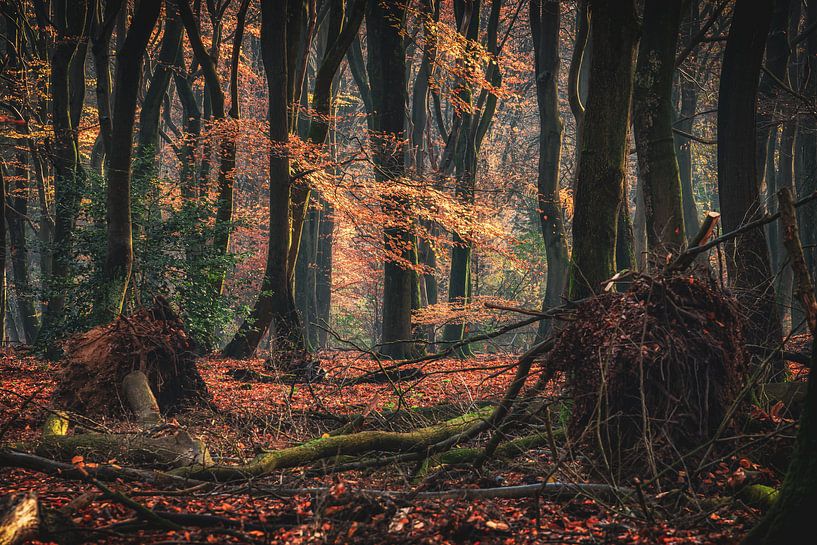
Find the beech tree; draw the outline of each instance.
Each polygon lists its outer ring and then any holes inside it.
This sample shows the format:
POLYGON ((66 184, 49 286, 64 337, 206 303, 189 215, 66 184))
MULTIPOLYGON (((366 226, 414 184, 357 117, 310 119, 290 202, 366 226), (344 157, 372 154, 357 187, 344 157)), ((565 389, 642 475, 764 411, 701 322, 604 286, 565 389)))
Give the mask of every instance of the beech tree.
POLYGON ((131 179, 132 147, 139 86, 133 84, 140 80, 143 61, 148 42, 158 18, 162 4, 161 0, 143 0, 137 7, 127 35, 119 52, 116 69, 111 140, 111 153, 108 159, 106 202, 107 243, 105 263, 103 269, 103 280, 105 284, 99 291, 100 298, 97 311, 100 321, 105 321, 121 313, 128 289, 133 261, 133 252, 131 210, 131 179))
POLYGON ((685 232, 680 175, 676 157, 672 127, 673 119, 672 92, 678 36, 681 17, 682 4, 680 0, 648 0, 645 4, 643 30, 640 40, 633 95, 633 124, 638 157, 639 174, 643 187, 647 240, 651 251, 660 259, 665 258, 667 252, 678 254, 685 241, 685 232))
POLYGON ((615 271, 616 244, 621 206, 624 198, 624 167, 635 55, 638 31, 635 6, 633 2, 620 3, 601 0, 590 0, 589 6, 592 22, 590 34, 594 49, 591 58, 588 96, 582 123, 582 137, 575 197, 575 212, 573 222, 573 244, 569 290, 571 299, 578 299, 596 292, 602 282, 610 278, 615 271))
MULTIPOLYGON (((537 101, 539 112, 539 129, 538 202, 542 232, 544 237, 548 268, 546 290, 543 305, 544 310, 560 305, 567 285, 568 253, 562 215, 559 179, 559 173, 563 127, 558 103, 560 9, 559 2, 532 0, 530 4, 530 22, 535 54, 535 77, 537 89, 537 101)), ((543 321, 540 326, 539 336, 545 336, 549 322, 543 321)))
MULTIPOLYGON (((756 111, 757 91, 761 65, 772 12, 772 1, 758 3, 737 1, 727 43, 721 73, 718 114, 718 181, 720 202, 724 229, 730 231, 753 219, 761 217, 763 210, 758 187, 756 111)), ((730 242, 726 253, 729 276, 739 299, 747 309, 750 324, 749 337, 756 344, 774 348, 782 337, 779 313, 775 304, 768 247, 763 229, 752 229, 735 238, 734 242, 730 242)))

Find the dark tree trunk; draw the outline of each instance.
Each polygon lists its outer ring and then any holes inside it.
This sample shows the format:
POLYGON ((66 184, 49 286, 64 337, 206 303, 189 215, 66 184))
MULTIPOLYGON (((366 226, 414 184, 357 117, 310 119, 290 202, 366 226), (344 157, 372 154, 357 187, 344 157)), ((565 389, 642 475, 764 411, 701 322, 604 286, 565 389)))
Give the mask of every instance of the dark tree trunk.
POLYGON ((328 334, 327 329, 330 325, 331 309, 333 250, 334 210, 330 203, 324 202, 321 212, 318 230, 316 270, 316 283, 315 287, 317 303, 317 322, 320 327, 317 330, 318 348, 328 348, 328 334))
POLYGON ((104 165, 111 153, 112 124, 111 97, 110 42, 117 18, 122 7, 123 0, 106 0, 104 10, 97 9, 91 36, 92 42, 92 50, 96 71, 96 95, 98 118, 100 126, 99 137, 101 141, 102 153, 97 153, 94 163, 98 174, 104 175, 104 165))
POLYGON ((183 26, 175 10, 170 10, 166 18, 162 44, 156 66, 149 83, 147 91, 141 105, 140 121, 137 150, 133 170, 133 179, 138 180, 154 176, 159 142, 159 125, 164 98, 170 83, 175 62, 182 44, 183 26))
MULTIPOLYGON (((405 175, 404 152, 401 145, 395 146, 395 142, 402 142, 405 137, 405 107, 407 98, 405 53, 399 24, 403 19, 405 4, 402 0, 369 0, 367 12, 368 52, 367 70, 370 80, 373 111, 373 126, 375 133, 372 138, 373 151, 377 179, 383 183, 389 183, 405 175)), ((397 359, 407 358, 414 354, 415 348, 412 338, 411 316, 413 292, 417 287, 416 272, 393 256, 398 255, 409 264, 417 264, 416 242, 412 233, 403 226, 410 215, 409 204, 402 199, 396 198, 384 205, 384 211, 394 221, 384 229, 384 239, 387 255, 384 265, 383 319, 380 351, 386 356, 397 359)))
MULTIPOLYGON (((471 82, 462 81, 457 84, 456 94, 461 103, 470 105, 471 109, 456 113, 452 127, 457 127, 451 131, 456 147, 453 151, 456 181, 455 196, 467 209, 474 206, 479 151, 483 139, 492 121, 497 102, 497 96, 483 89, 474 101, 471 82)), ((448 302, 461 305, 470 303, 472 296, 472 247, 471 234, 454 232, 450 266, 448 302)), ((459 1, 454 4, 458 28, 462 28, 468 22, 465 36, 471 44, 479 38, 480 19, 480 2, 459 1)), ((501 5, 501 0, 492 2, 485 34, 486 50, 494 55, 498 53, 498 33, 501 5)), ((447 341, 458 341, 465 337, 467 325, 463 323, 446 324, 443 337, 447 341)), ((501 82, 501 73, 497 64, 490 61, 486 71, 486 79, 497 88, 501 82)), ((470 346, 459 349, 459 356, 471 356, 470 346)))
MULTIPOLYGON (((803 196, 817 191, 817 118, 811 112, 801 115, 798 120, 799 126, 797 134, 797 150, 799 167, 796 178, 796 188, 799 195, 803 196)), ((817 274, 817 212, 814 206, 802 207, 798 210, 798 219, 802 229, 801 234, 806 262, 812 275, 817 274)), ((805 64, 804 85, 803 94, 813 100, 817 95, 817 32, 810 32, 806 40, 806 50, 803 60, 805 64)), ((817 23, 817 2, 809 1, 806 7, 806 27, 817 23)))
MULTIPOLYGON (((352 0, 345 19, 342 0, 337 0, 331 9, 329 33, 326 46, 315 79, 311 105, 312 113, 307 139, 316 146, 323 146, 329 132, 329 118, 332 111, 333 95, 333 82, 342 61, 353 40, 357 35, 364 16, 366 0, 352 0)), ((309 203, 310 188, 306 179, 300 179, 294 185, 292 191, 292 241, 287 259, 289 270, 288 274, 291 284, 294 276, 294 270, 300 245, 304 220, 309 203)))
MULTIPOLYGON (((776 102, 779 86, 774 80, 786 82, 789 57, 789 40, 788 35, 790 8, 790 0, 775 0, 770 27, 766 42, 765 65, 769 72, 762 72, 758 89, 759 101, 757 118, 758 134, 757 146, 758 186, 765 204, 771 212, 777 211, 775 161, 775 154, 778 138, 778 126, 775 121, 781 111, 776 102)), ((777 221, 767 225, 767 238, 769 245, 772 271, 776 274, 779 268, 781 249, 777 221)))
POLYGON ((573 224, 573 251, 570 282, 570 298, 578 299, 594 293, 603 281, 611 277, 615 270, 616 244, 619 211, 624 195, 624 170, 635 52, 638 29, 634 2, 612 2, 608 0, 590 0, 590 10, 592 19, 591 36, 593 47, 590 70, 589 90, 583 125, 583 137, 574 205, 575 209, 573 224))
POLYGON ((633 91, 633 126, 638 156, 639 174, 643 183, 643 194, 648 246, 651 253, 663 264, 668 253, 678 254, 684 245, 685 235, 680 175, 675 153, 672 125, 673 121, 672 92, 675 58, 681 16, 682 0, 646 0, 643 30, 640 42, 633 91))
MULTIPOLYGON (((547 279, 543 310, 560 305, 566 289, 569 260, 560 196, 559 176, 563 126, 558 104, 560 6, 557 0, 530 0, 530 20, 535 56, 535 77, 537 89, 537 101, 539 112, 539 155, 537 184, 538 210, 545 247, 547 263, 547 279)), ((550 330, 550 320, 543 320, 540 324, 538 335, 543 338, 550 330)))
POLYGON ((122 312, 130 278, 133 260, 131 209, 131 171, 134 125, 143 61, 149 39, 158 19, 162 2, 158 0, 142 0, 136 10, 126 37, 118 54, 116 69, 111 147, 111 154, 108 161, 106 200, 107 246, 100 297, 95 311, 100 322, 108 321, 122 312))
POLYGON ((250 314, 223 352, 226 357, 248 357, 254 354, 267 329, 272 325, 271 335, 278 351, 272 358, 288 369, 298 369, 303 363, 306 353, 301 326, 288 276, 287 258, 291 241, 290 232, 290 200, 291 194, 290 161, 287 148, 289 134, 287 40, 288 21, 286 17, 281 17, 277 0, 263 0, 261 6, 262 11, 261 30, 261 46, 269 93, 269 134, 272 145, 270 156, 269 222, 269 233, 267 258, 260 294, 250 314))
MULTIPOLYGON (((675 150, 679 173, 681 188, 684 223, 687 239, 694 237, 698 232, 700 224, 694 189, 691 139, 676 133, 674 133, 675 150)), ((684 133, 693 135, 698 98, 697 83, 690 75, 678 71, 679 112, 674 126, 684 133)), ((684 43, 689 43, 698 30, 700 24, 699 7, 699 0, 694 0, 689 3, 688 21, 682 33, 682 39, 684 43)))
POLYGON ((27 167, 27 157, 25 153, 18 153, 15 171, 14 192, 4 200, 9 211, 5 215, 6 224, 8 228, 8 236, 14 286, 25 342, 32 343, 36 337, 39 325, 35 307, 36 295, 30 281, 29 266, 29 253, 26 238, 25 220, 28 216, 27 197, 29 175, 27 167))
POLYGON ((55 218, 51 277, 47 287, 47 304, 42 332, 51 338, 62 323, 65 302, 65 295, 69 287, 72 261, 73 230, 82 194, 83 176, 79 160, 76 128, 71 121, 71 96, 69 70, 83 35, 85 16, 88 5, 86 0, 70 3, 65 0, 56 0, 53 4, 53 19, 57 33, 51 59, 50 85, 52 122, 54 130, 53 153, 55 218))
MULTIPOLYGON (((30 281, 29 268, 29 253, 26 241, 26 220, 28 216, 29 164, 26 140, 21 140, 14 155, 13 182, 13 191, 5 200, 5 219, 8 230, 8 246, 11 256, 11 265, 18 311, 22 322, 23 342, 33 343, 37 333, 38 323, 35 304, 36 298, 30 281)), ((11 12, 5 14, 6 30, 6 65, 9 75, 8 81, 11 98, 10 102, 19 113, 24 110, 24 84, 20 54, 24 51, 25 41, 23 14, 15 10, 14 16, 11 12)), ((18 128, 18 134, 24 135, 29 130, 18 128)), ((11 312, 9 321, 17 321, 11 312)))
POLYGON ((588 0, 577 0, 576 30, 568 76, 568 96, 570 108, 575 122, 576 130, 575 140, 576 158, 580 155, 583 120, 585 108, 582 100, 581 79, 583 68, 589 63, 588 45, 590 25, 588 0))
MULTIPOLYGON (((809 374, 806 396, 803 405, 799 428, 791 461, 779 495, 769 511, 743 542, 744 545, 776 545, 786 543, 805 543, 813 530, 813 518, 817 505, 817 381, 813 372, 809 374)), ((812 281, 803 254, 803 250, 798 236, 796 216, 791 193, 787 188, 779 191, 782 226, 785 244, 797 279, 797 295, 807 314, 807 323, 813 337, 817 338, 817 302, 812 281)), ((811 351, 811 369, 817 365, 817 340, 813 340, 811 351)))
MULTIPOLYGON (((772 0, 758 1, 738 0, 725 51, 720 80, 718 116, 718 180, 723 229, 728 232, 761 216, 763 208, 759 195, 756 156, 757 141, 756 120, 756 104, 759 74, 772 10, 772 0)), ((775 302, 767 243, 763 229, 759 228, 742 234, 726 245, 727 265, 730 281, 746 310, 749 323, 747 342, 761 346, 776 347, 782 337, 779 315, 775 302)))

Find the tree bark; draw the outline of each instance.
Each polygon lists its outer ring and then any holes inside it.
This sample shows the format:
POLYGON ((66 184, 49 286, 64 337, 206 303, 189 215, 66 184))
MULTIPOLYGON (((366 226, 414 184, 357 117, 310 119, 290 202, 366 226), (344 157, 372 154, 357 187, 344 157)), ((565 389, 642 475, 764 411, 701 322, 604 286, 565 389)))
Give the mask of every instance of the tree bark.
POLYGON ((50 86, 52 123, 54 131, 53 151, 55 219, 51 276, 47 290, 48 301, 41 333, 45 333, 43 341, 55 335, 62 324, 66 295, 71 280, 73 232, 83 188, 83 177, 77 145, 76 127, 71 122, 71 110, 69 68, 83 36, 85 16, 88 5, 87 0, 71 4, 65 0, 55 0, 53 4, 53 21, 56 28, 56 33, 51 60, 50 86))
MULTIPOLYGON (((367 69, 370 80, 373 111, 373 129, 372 142, 376 177, 382 183, 392 183, 405 175, 403 143, 405 136, 405 106, 407 98, 406 79, 406 61, 399 24, 403 19, 406 4, 400 0, 369 0, 367 13, 368 51, 367 69)), ((398 197, 384 204, 384 211, 392 220, 384 231, 384 243, 387 253, 384 264, 383 319, 380 351, 386 356, 397 359, 411 357, 415 352, 411 325, 412 291, 417 288, 416 273, 411 267, 417 264, 415 237, 405 226, 410 220, 409 203, 398 197)))
MULTIPOLYGON (((808 379, 808 385, 793 455, 779 495, 766 515, 744 540, 743 545, 773 545, 785 543, 801 543, 813 528, 812 516, 817 508, 817 381, 811 372, 808 379)), ((814 288, 800 242, 791 190, 784 188, 778 192, 784 241, 797 281, 797 294, 806 313, 808 326, 813 337, 817 339, 817 303, 814 288)), ((817 340, 812 342, 812 370, 817 364, 817 340)))
POLYGON ((126 38, 118 54, 116 70, 111 141, 112 148, 108 163, 106 201, 107 243, 101 290, 96 312, 100 322, 109 321, 122 312, 129 283, 133 261, 131 209, 131 170, 134 128, 139 86, 142 74, 142 65, 148 42, 160 14, 161 0, 142 0, 135 12, 126 38))
MULTIPOLYGON (((559 111, 558 86, 560 64, 559 51, 560 25, 560 6, 557 0, 530 0, 530 23, 534 46, 535 70, 539 116, 539 155, 537 185, 537 194, 539 217, 545 246, 547 263, 547 279, 543 310, 560 305, 566 289, 569 258, 561 206, 559 178, 563 125, 559 111)), ((542 320, 539 327, 538 336, 543 339, 550 330, 551 320, 542 320)))
POLYGON ((619 211, 624 195, 624 169, 633 75, 633 65, 638 29, 634 2, 612 2, 608 0, 590 0, 590 10, 593 21, 591 32, 593 51, 591 59, 589 90, 583 125, 583 137, 574 205, 573 238, 573 251, 569 291, 571 299, 579 299, 593 294, 603 281, 611 277, 615 269, 615 250, 619 211))
POLYGON ((647 0, 645 6, 643 30, 640 42, 633 91, 633 123, 640 175, 643 182, 643 195, 645 210, 647 239, 650 252, 663 264, 668 253, 677 255, 684 245, 685 235, 680 175, 676 158, 672 126, 673 119, 672 92, 675 59, 681 15, 682 0, 647 0))
MULTIPOLYGON (((726 46, 721 74, 718 113, 718 180, 720 201, 724 230, 728 232, 762 216, 763 209, 759 194, 756 156, 757 139, 756 122, 756 104, 759 74, 772 10, 772 0, 757 2, 738 0, 726 46)), ((747 342, 770 348, 776 347, 782 336, 779 314, 775 302, 767 243, 763 228, 757 228, 742 234, 727 244, 727 269, 731 283, 746 310, 749 323, 747 342)))
POLYGON ((287 41, 287 18, 280 16, 278 2, 274 0, 262 0, 261 46, 269 93, 269 134, 271 142, 270 164, 269 211, 269 228, 267 258, 260 294, 250 314, 223 352, 226 357, 249 357, 256 351, 262 338, 272 323, 273 327, 271 334, 276 344, 274 359, 288 369, 299 369, 307 356, 301 327, 288 274, 287 258, 291 241, 290 199, 291 195, 290 160, 287 145, 289 135, 287 41))

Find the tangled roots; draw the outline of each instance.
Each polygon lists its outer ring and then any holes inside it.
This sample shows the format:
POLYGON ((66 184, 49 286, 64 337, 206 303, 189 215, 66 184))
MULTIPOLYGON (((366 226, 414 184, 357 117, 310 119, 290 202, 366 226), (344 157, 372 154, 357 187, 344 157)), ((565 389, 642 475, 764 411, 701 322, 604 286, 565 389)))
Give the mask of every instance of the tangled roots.
POLYGON ((677 460, 679 453, 687 453, 709 440, 720 426, 746 381, 748 360, 743 341, 743 321, 735 301, 716 287, 692 277, 657 278, 637 276, 629 290, 623 293, 607 293, 578 305, 575 319, 561 331, 554 347, 547 357, 547 365, 564 373, 566 392, 575 402, 569 426, 570 435, 591 454, 601 457, 616 475, 642 473, 648 468, 654 473, 660 460, 677 460))
POLYGON ((185 332, 182 322, 163 297, 157 296, 151 308, 143 308, 129 316, 120 316, 110 323, 71 337, 65 344, 65 355, 59 375, 55 398, 61 407, 86 414, 120 416, 126 412, 121 380, 134 369, 145 373, 162 412, 171 414, 188 405, 204 403, 209 404, 211 399, 204 381, 197 370, 193 343, 185 332))

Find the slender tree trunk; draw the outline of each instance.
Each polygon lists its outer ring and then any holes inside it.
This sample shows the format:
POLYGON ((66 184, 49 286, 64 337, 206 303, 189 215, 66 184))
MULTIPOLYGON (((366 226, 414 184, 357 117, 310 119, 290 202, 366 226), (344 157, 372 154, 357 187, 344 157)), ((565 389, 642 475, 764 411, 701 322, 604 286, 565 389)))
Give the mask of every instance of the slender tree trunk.
MULTIPOLYGON (((334 3, 330 16, 330 27, 326 46, 315 79, 311 105, 312 115, 307 136, 308 141, 318 146, 323 146, 329 132, 330 117, 334 95, 333 82, 344 56, 357 34, 364 16, 366 0, 352 0, 345 20, 342 0, 334 3)), ((292 192, 292 241, 287 259, 291 284, 294 277, 294 270, 300 245, 304 220, 308 208, 311 189, 306 179, 301 178, 294 184, 292 192)))
MULTIPOLYGON (((765 65, 768 70, 761 73, 758 90, 759 104, 757 116, 758 132, 758 158, 757 156, 759 190, 764 200, 764 205, 772 212, 777 211, 775 164, 775 153, 778 137, 778 127, 776 123, 780 110, 777 103, 778 85, 773 79, 786 82, 789 57, 789 40, 788 35, 790 8, 790 0, 775 0, 770 27, 766 42, 765 65)), ((772 272, 776 274, 779 270, 781 248, 777 222, 773 222, 767 226, 767 239, 769 243, 772 272)))
POLYGON ((6 316, 7 307, 6 256, 6 196, 6 182, 0 166, 0 205, 0 238, 0 345, 4 345, 6 338, 6 316))
MULTIPOLYGON (((796 180, 797 193, 802 196, 810 194, 817 190, 817 118, 811 112, 801 115, 798 121, 799 125, 797 135, 797 146, 800 163, 796 180)), ((798 219, 801 226, 801 234, 806 262, 812 275, 817 274, 817 211, 812 207, 802 207, 798 211, 798 219)), ((817 32, 811 32, 806 39, 806 49, 804 58, 805 68, 803 94, 813 100, 817 95, 817 32)), ((806 14, 806 26, 817 24, 817 2, 810 1, 805 8, 806 14)))
POLYGON ((323 348, 328 348, 328 333, 326 329, 330 326, 331 309, 333 250, 334 210, 330 203, 324 201, 318 231, 316 270, 316 284, 315 288, 317 304, 317 322, 320 326, 317 331, 318 347, 323 348))
POLYGON ((581 83, 581 76, 583 72, 583 66, 589 65, 588 44, 590 25, 588 0, 577 0, 576 30, 568 76, 568 96, 570 108, 574 119, 576 128, 575 140, 576 158, 580 156, 583 119, 585 107, 582 100, 581 83))
POLYGON ((73 230, 82 193, 82 174, 77 145, 76 127, 71 122, 71 96, 69 74, 72 62, 84 33, 85 14, 89 6, 86 0, 70 4, 65 0, 54 0, 53 5, 53 19, 57 32, 51 59, 50 85, 52 122, 54 130, 53 153, 55 218, 50 282, 47 288, 48 301, 41 333, 45 333, 44 342, 55 335, 62 322, 65 303, 65 295, 69 288, 72 262, 73 230))
POLYGON ((272 358, 287 368, 295 370, 301 368, 307 355, 301 327, 288 276, 287 258, 291 241, 290 207, 291 187, 289 153, 287 147, 289 134, 288 93, 287 35, 288 19, 280 16, 278 2, 274 0, 262 0, 261 46, 269 93, 269 135, 271 140, 269 206, 269 235, 266 265, 260 294, 250 314, 223 352, 227 357, 248 357, 255 353, 262 338, 272 323, 271 335, 276 345, 276 353, 272 358))
POLYGON ((133 180, 139 180, 155 176, 156 161, 159 141, 159 125, 164 98, 167 92, 173 72, 173 67, 182 44, 183 26, 175 10, 169 10, 165 20, 163 39, 156 65, 149 83, 147 91, 141 105, 138 141, 138 145, 133 170, 133 180))
POLYGON ((28 163, 26 153, 18 153, 15 171, 14 191, 13 195, 8 196, 5 202, 8 210, 5 217, 8 228, 8 235, 14 285, 23 330, 24 340, 29 343, 33 342, 36 337, 39 325, 35 305, 35 293, 30 281, 29 268, 29 253, 26 238, 25 220, 28 216, 27 197, 29 176, 27 167, 28 163))
MULTIPOLYGON (((694 189, 692 153, 691 140, 681 135, 675 134, 675 147, 681 187, 684 223, 687 238, 694 237, 697 233, 700 225, 699 216, 694 189)), ((676 124, 678 129, 688 134, 693 134, 695 117, 697 106, 697 94, 696 83, 688 79, 685 75, 681 74, 679 78, 680 103, 679 118, 676 124)))
MULTIPOLYGON (((372 143, 377 179, 384 184, 401 178, 405 173, 404 154, 401 143, 405 137, 405 106, 407 97, 405 54, 398 22, 403 20, 405 4, 402 0, 369 0, 367 13, 368 51, 368 72, 371 84, 374 133, 372 143)), ((415 351, 411 328, 412 291, 417 288, 416 274, 410 265, 418 263, 414 235, 404 226, 410 219, 409 203, 397 197, 384 204, 384 211, 393 221, 385 227, 384 240, 387 255, 384 264, 383 319, 380 351, 386 356, 398 359, 410 357, 415 351)))
POLYGON ((142 74, 142 65, 148 42, 159 16, 162 0, 142 0, 136 10, 125 40, 118 54, 116 70, 112 133, 112 151, 108 163, 106 201, 107 244, 100 298, 96 310, 100 322, 108 321, 122 312, 130 278, 133 260, 131 209, 131 169, 134 128, 139 85, 142 74))
POLYGON ((638 29, 634 1, 614 2, 607 0, 590 0, 590 10, 593 22, 591 29, 593 48, 590 70, 589 90, 583 125, 583 137, 574 205, 573 236, 573 251, 570 282, 570 298, 578 299, 594 293, 603 281, 611 277, 615 270, 616 238, 621 203, 624 198, 624 170, 635 52, 638 29))
POLYGON ((104 10, 97 9, 92 34, 92 50, 96 71, 96 96, 98 117, 100 128, 98 137, 101 141, 102 151, 94 161, 98 174, 104 174, 104 165, 111 153, 112 124, 111 97, 110 40, 124 0, 106 0, 104 10))
POLYGON ((675 153, 672 125, 673 120, 672 91, 675 59, 681 15, 682 0, 646 0, 643 30, 640 42, 633 93, 634 134, 638 155, 639 175, 642 179, 648 247, 660 263, 665 263, 667 253, 678 254, 684 245, 685 235, 680 175, 675 153))
MULTIPOLYGON (((761 2, 737 0, 721 71, 718 113, 718 185, 724 231, 732 231, 747 222, 759 218, 763 209, 758 189, 758 175, 755 155, 757 147, 756 108, 758 82, 773 2, 769 0, 761 2)), ((726 254, 729 279, 746 310, 749 323, 747 342, 761 346, 777 347, 782 335, 779 314, 775 303, 768 249, 763 229, 759 228, 744 233, 727 245, 726 254)))
MULTIPOLYGON (((537 102, 539 110, 539 154, 537 188, 539 215, 547 259, 547 279, 543 310, 558 306, 565 294, 569 261, 560 196, 559 176, 563 126, 559 111, 558 92, 559 67, 560 4, 557 0, 530 0, 530 22, 535 54, 535 77, 537 88, 537 102)), ((540 323, 538 336, 544 338, 550 330, 550 320, 544 320, 540 323)))
MULTIPOLYGON (((26 220, 28 216, 29 165, 27 144, 25 140, 20 140, 16 145, 13 173, 13 191, 5 201, 5 218, 8 231, 8 238, 17 307, 22 323, 23 342, 33 343, 39 326, 35 305, 35 294, 30 282, 29 267, 29 253, 26 241, 26 220)), ((26 95, 20 55, 24 50, 26 43, 24 28, 23 14, 16 10, 5 14, 6 30, 6 68, 8 76, 8 89, 12 105, 19 112, 23 112, 26 95)), ((30 130, 19 128, 17 133, 24 136, 30 130)), ((14 321, 14 313, 9 313, 10 318, 14 321)))

